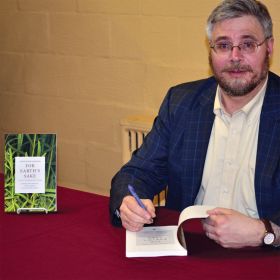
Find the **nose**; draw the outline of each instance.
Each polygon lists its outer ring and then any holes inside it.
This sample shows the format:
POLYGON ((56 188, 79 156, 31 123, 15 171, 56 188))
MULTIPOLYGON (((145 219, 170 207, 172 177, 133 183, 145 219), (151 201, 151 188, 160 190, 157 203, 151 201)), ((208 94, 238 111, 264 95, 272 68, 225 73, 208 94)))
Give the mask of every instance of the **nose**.
POLYGON ((240 60, 243 56, 242 51, 241 53, 241 48, 238 46, 233 46, 230 54, 232 60, 240 60))

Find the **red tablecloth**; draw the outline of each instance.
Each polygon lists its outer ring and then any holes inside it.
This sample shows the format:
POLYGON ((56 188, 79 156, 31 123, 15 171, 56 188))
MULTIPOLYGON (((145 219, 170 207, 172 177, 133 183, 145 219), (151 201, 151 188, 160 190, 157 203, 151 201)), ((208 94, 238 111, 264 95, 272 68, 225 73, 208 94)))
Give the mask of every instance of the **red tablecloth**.
MULTIPOLYGON (((192 279, 218 280, 223 279, 266 279, 275 280, 280 279, 280 251, 272 248, 255 248, 238 250, 224 249, 205 237, 202 233, 200 224, 197 220, 186 222, 186 235, 189 257, 125 258, 125 231, 120 228, 115 228, 109 223, 108 206, 108 197, 58 187, 58 212, 54 214, 8 214, 3 211, 3 176, 0 176, 1 201, 0 222, 0 280, 7 280, 26 279, 30 280, 57 279, 123 279, 142 279, 192 279)), ((178 212, 163 209, 158 210, 157 223, 162 225, 177 224, 178 212)))

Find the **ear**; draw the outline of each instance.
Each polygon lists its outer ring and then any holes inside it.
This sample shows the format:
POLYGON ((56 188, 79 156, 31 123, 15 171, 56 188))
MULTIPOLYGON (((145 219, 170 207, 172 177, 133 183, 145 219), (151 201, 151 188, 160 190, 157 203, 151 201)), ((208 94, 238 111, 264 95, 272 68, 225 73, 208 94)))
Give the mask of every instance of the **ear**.
POLYGON ((274 38, 272 37, 268 39, 267 40, 267 49, 269 56, 270 58, 273 52, 274 42, 274 38))

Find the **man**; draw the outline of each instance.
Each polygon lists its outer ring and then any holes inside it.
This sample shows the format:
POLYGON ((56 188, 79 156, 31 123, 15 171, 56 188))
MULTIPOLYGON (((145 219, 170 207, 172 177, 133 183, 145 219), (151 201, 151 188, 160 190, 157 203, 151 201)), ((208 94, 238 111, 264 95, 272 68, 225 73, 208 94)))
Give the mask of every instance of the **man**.
POLYGON ((280 244, 280 78, 269 71, 269 60, 273 50, 272 20, 266 7, 257 0, 224 0, 209 16, 207 24, 207 34, 209 41, 209 60, 214 76, 204 80, 184 84, 171 88, 164 100, 152 129, 141 148, 135 152, 129 163, 124 166, 112 180, 110 207, 112 222, 132 231, 139 231, 145 224, 149 224, 155 216, 155 209, 152 202, 153 196, 168 186, 166 207, 182 211, 185 207, 195 204, 214 205, 218 207, 208 212, 209 217, 203 221, 203 227, 207 236, 224 247, 238 248, 248 246, 259 246, 266 244, 276 246, 280 244), (128 194, 127 184, 132 184, 148 210, 141 208, 133 197, 128 194))

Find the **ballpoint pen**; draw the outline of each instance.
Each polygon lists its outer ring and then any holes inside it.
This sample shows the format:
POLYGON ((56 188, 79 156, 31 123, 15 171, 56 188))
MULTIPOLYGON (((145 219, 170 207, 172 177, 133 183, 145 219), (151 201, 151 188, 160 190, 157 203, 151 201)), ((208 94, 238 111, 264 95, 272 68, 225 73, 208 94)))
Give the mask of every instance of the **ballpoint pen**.
MULTIPOLYGON (((128 185, 128 189, 130 193, 135 199, 140 207, 147 211, 147 208, 143 203, 135 191, 134 187, 130 185, 128 185)), ((154 219, 152 218, 149 219, 151 225, 154 221, 154 219)))
POLYGON ((145 206, 135 191, 134 187, 130 185, 128 185, 128 189, 130 193, 136 200, 140 207, 146 210, 147 210, 146 206, 145 206))

